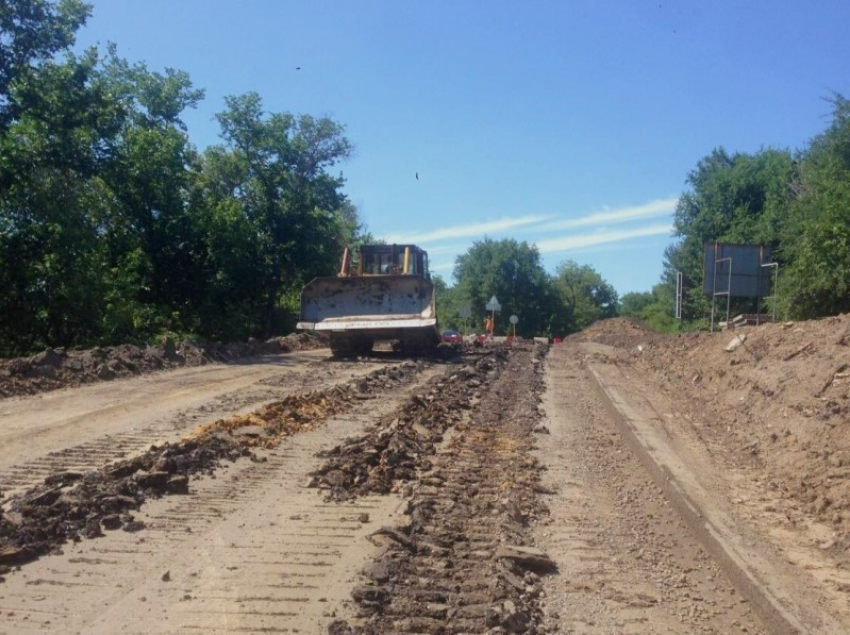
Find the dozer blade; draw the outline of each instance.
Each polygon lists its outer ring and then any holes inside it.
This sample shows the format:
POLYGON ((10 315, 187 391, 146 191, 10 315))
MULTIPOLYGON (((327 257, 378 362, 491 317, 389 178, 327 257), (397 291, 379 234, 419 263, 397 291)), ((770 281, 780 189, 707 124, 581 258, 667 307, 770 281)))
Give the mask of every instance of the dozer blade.
POLYGON ((377 331, 385 329, 436 329, 436 314, 434 284, 420 276, 402 275, 348 277, 318 278, 304 286, 301 296, 301 315, 297 328, 320 331, 346 331, 350 330, 377 331))

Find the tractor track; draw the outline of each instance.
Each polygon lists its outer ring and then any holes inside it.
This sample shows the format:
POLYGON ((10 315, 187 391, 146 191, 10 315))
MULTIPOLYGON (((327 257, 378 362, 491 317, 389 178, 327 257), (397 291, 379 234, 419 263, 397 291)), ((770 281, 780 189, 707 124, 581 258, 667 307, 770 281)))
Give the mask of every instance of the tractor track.
POLYGON ((48 395, 5 400, 0 406, 0 496, 10 496, 40 483, 47 477, 58 472, 94 470, 109 462, 132 456, 154 445, 176 441, 199 424, 220 417, 248 411, 293 394, 329 387, 365 374, 394 361, 351 363, 320 359, 328 354, 323 352, 300 354, 301 364, 289 369, 269 364, 241 364, 237 367, 204 367, 115 382, 111 391, 102 384, 55 392, 48 395), (176 386, 169 387, 168 374, 175 379, 176 386), (92 396, 87 402, 80 394, 92 396))
MULTIPOLYGON (((534 443, 533 431, 539 420, 537 406, 542 385, 541 359, 544 349, 522 344, 496 352, 491 365, 482 366, 488 380, 467 421, 462 423, 428 463, 413 487, 403 523, 377 532, 371 539, 381 547, 371 565, 364 570, 366 581, 351 592, 360 609, 351 622, 338 621, 332 626, 335 633, 447 633, 480 632, 492 627, 526 633, 542 621, 539 604, 541 575, 555 571, 554 563, 533 546, 529 525, 545 512, 533 493, 539 481, 539 464, 529 455, 534 443)), ((462 408, 463 404, 450 401, 449 407, 462 408)))
MULTIPOLYGON (((361 429, 420 390, 423 383, 446 369, 427 363, 403 365, 408 369, 392 381, 392 367, 352 381, 355 398, 319 422, 295 416, 305 431, 291 431, 277 443, 257 445, 254 436, 239 438, 236 445, 248 450, 254 459, 212 466, 214 471, 192 477, 188 494, 150 499, 132 515, 144 528, 136 532, 108 531, 100 538, 67 543, 58 550, 9 573, 0 588, 0 633, 50 632, 314 632, 317 624, 332 620, 336 609, 347 598, 350 584, 338 585, 337 580, 352 576, 366 555, 357 544, 367 531, 390 521, 401 501, 374 497, 343 503, 323 503, 318 492, 308 486, 308 474, 322 462, 313 455, 342 436, 361 429)), ((325 401, 338 392, 336 388, 294 400, 325 401)), ((214 442, 231 431, 206 427, 203 432, 214 442)))

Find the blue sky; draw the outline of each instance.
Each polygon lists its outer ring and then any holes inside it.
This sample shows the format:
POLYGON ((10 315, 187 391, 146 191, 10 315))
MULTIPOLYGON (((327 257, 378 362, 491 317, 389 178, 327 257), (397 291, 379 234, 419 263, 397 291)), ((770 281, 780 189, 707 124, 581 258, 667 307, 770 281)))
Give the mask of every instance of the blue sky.
POLYGON ((267 110, 327 115, 344 124, 356 151, 340 168, 347 180, 345 189, 373 234, 392 240, 413 240, 429 250, 436 271, 450 280, 454 257, 482 237, 512 237, 538 244, 548 270, 568 258, 594 267, 620 292, 647 290, 658 281, 676 200, 696 162, 718 145, 733 151, 755 151, 761 147, 800 148, 827 125, 831 90, 850 95, 850 1, 793 2, 786 0, 645 1, 641 0, 563 0, 558 2, 317 0, 93 0, 94 14, 78 38, 79 46, 115 41, 120 55, 158 70, 169 67, 185 70, 208 95, 199 108, 184 115, 193 142, 201 148, 218 141, 214 113, 222 109, 224 95, 258 91, 267 110))

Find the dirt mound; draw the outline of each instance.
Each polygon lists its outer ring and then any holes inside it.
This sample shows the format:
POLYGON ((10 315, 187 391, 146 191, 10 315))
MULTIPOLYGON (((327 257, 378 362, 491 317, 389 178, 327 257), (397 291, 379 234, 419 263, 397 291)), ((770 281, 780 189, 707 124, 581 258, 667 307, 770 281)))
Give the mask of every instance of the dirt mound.
POLYGON ((781 494, 789 503, 789 524, 815 519, 832 527, 835 547, 850 546, 850 360, 850 314, 813 321, 768 324, 715 333, 695 333, 679 335, 646 334, 644 347, 637 348, 638 333, 633 325, 623 321, 609 321, 581 334, 584 340, 618 345, 626 349, 618 363, 630 363, 661 380, 663 388, 673 395, 702 437, 723 450, 726 462, 751 468, 759 486, 781 494), (624 333, 610 332, 619 327, 624 333))
POLYGON ((572 341, 592 341, 620 348, 630 349, 639 346, 645 346, 659 338, 665 338, 659 334, 645 326, 640 320, 630 318, 621 317, 608 319, 596 322, 586 329, 567 338, 572 341))
POLYGON ((326 346, 325 341, 315 335, 300 333, 270 339, 266 341, 251 339, 247 342, 219 343, 195 343, 187 341, 177 344, 168 338, 162 346, 141 347, 129 344, 112 347, 100 347, 77 351, 67 351, 63 349, 49 349, 28 357, 0 360, 0 398, 24 394, 33 394, 64 387, 131 376, 179 366, 196 366, 216 362, 226 362, 245 357, 319 348, 326 346))

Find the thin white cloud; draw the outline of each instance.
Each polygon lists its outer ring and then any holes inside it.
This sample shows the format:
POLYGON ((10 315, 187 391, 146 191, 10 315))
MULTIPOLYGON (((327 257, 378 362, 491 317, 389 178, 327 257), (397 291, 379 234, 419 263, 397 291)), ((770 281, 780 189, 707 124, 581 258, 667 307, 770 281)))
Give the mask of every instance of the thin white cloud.
POLYGON ((418 244, 438 241, 448 239, 475 236, 483 236, 487 234, 493 234, 524 226, 536 224, 549 219, 552 216, 530 215, 516 218, 504 218, 499 220, 445 228, 428 232, 413 234, 396 234, 386 235, 382 237, 388 243, 402 244, 409 243, 418 244))
POLYGON ((427 248, 427 252, 432 258, 436 255, 443 254, 450 254, 459 253, 467 250, 469 246, 469 242, 463 242, 459 243, 444 244, 436 245, 432 245, 427 248))
POLYGON ((432 265, 428 268, 432 271, 441 271, 450 270, 454 268, 455 264, 454 262, 448 262, 432 265))
POLYGON ((672 198, 656 199, 645 204, 610 210, 609 208, 577 218, 553 221, 534 228, 548 231, 560 229, 565 229, 590 226, 601 226, 624 223, 636 220, 666 216, 673 213, 678 201, 678 197, 670 197, 672 198))
POLYGON ((603 231, 589 234, 571 235, 537 242, 537 246, 541 253, 569 251, 592 246, 606 244, 636 238, 666 234, 670 234, 673 228, 671 223, 665 223, 632 229, 613 231, 603 231))

